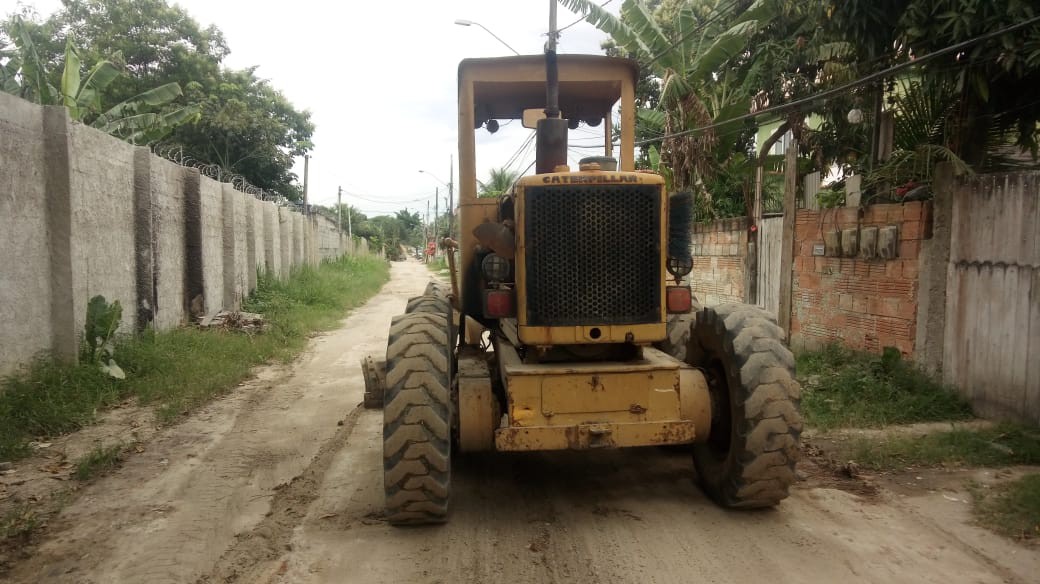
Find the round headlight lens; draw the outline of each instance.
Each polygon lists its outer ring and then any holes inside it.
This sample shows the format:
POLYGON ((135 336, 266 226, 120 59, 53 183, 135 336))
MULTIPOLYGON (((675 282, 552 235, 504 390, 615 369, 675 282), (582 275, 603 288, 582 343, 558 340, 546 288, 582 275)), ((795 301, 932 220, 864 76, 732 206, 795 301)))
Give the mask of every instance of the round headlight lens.
POLYGON ((493 253, 486 256, 483 260, 481 266, 482 271, 486 279, 493 282, 503 282, 508 280, 511 272, 511 266, 509 261, 505 258, 493 253))
POLYGON ((667 270, 675 277, 680 278, 690 273, 693 266, 692 257, 679 258, 669 257, 667 263, 667 270))

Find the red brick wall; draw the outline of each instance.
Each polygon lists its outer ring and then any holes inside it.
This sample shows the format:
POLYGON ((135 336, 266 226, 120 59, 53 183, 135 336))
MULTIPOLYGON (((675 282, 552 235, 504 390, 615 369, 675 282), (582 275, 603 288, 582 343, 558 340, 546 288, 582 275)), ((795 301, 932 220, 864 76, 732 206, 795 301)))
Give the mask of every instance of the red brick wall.
POLYGON ((747 251, 747 218, 732 218, 709 223, 695 225, 692 240, 693 270, 689 276, 689 280, 693 293, 702 305, 711 306, 726 302, 743 302, 745 293, 745 259, 747 251))
POLYGON ((892 260, 813 256, 813 245, 824 243, 824 232, 857 227, 857 208, 847 208, 817 211, 799 210, 796 217, 791 336, 791 344, 796 348, 817 348, 829 342, 840 340, 846 346, 876 352, 887 346, 897 347, 905 356, 912 356, 914 349, 918 295, 918 257, 921 245, 930 228, 930 203, 912 202, 904 204, 875 205, 866 208, 859 227, 896 225, 899 229, 898 256, 892 260))

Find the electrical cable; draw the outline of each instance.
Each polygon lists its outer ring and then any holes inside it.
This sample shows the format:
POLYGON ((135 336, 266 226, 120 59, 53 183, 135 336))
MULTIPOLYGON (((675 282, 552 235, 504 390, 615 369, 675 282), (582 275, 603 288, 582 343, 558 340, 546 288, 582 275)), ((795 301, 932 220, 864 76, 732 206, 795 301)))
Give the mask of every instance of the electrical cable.
POLYGON ((898 64, 880 71, 865 76, 829 90, 790 102, 732 118, 723 122, 710 124, 696 128, 664 135, 658 138, 646 139, 635 142, 636 146, 654 143, 662 140, 685 136, 767 114, 776 113, 781 116, 803 105, 845 93, 854 88, 888 77, 897 72, 948 54, 957 52, 973 45, 1029 26, 1040 22, 1040 16, 1016 24, 937 50, 907 62, 898 64))

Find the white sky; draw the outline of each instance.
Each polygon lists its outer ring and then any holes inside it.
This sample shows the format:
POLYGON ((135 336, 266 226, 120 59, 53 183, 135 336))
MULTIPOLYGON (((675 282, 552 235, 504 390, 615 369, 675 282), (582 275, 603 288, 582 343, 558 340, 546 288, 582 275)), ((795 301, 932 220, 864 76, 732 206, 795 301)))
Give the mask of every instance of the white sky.
MULTIPOLYGON (((177 0, 199 23, 216 25, 224 34, 231 51, 224 64, 237 69, 258 64, 258 75, 271 81, 297 108, 310 110, 316 129, 310 167, 310 201, 319 204, 335 204, 338 185, 344 187, 344 200, 370 215, 391 213, 404 207, 424 213, 438 181, 417 170, 425 169, 444 182, 449 182, 450 159, 457 147, 457 65, 463 58, 505 56, 510 51, 480 27, 454 25, 455 18, 480 22, 522 54, 541 54, 548 25, 549 2, 542 0, 404 0, 399 2, 314 0, 177 0)), ((477 132, 477 178, 484 181, 490 168, 503 166, 530 133, 516 121, 492 136, 482 129, 477 132)), ((562 53, 601 53, 599 46, 606 36, 584 21, 564 32, 557 49, 562 53)), ((59 0, 21 0, 45 17, 61 6, 59 0)), ((571 133, 571 143, 589 144, 597 141, 583 128, 571 133)), ((561 28, 578 18, 560 5, 557 22, 561 28)), ((14 11, 15 0, 0 0, 0 15, 14 11)), ((533 148, 523 162, 512 165, 524 169, 533 160, 533 148)), ((616 12, 622 2, 615 0, 606 6, 616 12)), ((302 157, 295 168, 303 181, 302 157)))

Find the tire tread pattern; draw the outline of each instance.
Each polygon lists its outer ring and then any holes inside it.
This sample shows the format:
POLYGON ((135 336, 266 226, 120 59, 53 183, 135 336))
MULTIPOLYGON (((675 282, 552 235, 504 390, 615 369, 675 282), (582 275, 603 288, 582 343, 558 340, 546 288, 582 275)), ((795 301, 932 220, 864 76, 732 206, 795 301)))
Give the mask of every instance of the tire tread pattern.
POLYGON ((764 309, 744 304, 725 304, 700 311, 691 333, 689 362, 695 365, 711 356, 722 360, 729 379, 733 426, 730 456, 719 465, 711 460, 704 447, 695 449, 695 461, 702 484, 710 496, 724 506, 744 508, 772 507, 788 496, 789 487, 796 481, 795 467, 799 454, 799 441, 804 422, 799 409, 800 389, 795 379, 793 355, 783 342, 783 332, 764 309))
POLYGON ((418 311, 396 317, 392 321, 388 343, 383 435, 384 480, 387 520, 394 525, 441 523, 447 519, 450 487, 451 403, 449 388, 449 352, 447 312, 418 311))

